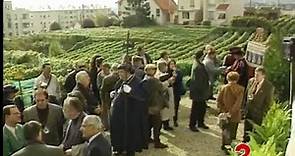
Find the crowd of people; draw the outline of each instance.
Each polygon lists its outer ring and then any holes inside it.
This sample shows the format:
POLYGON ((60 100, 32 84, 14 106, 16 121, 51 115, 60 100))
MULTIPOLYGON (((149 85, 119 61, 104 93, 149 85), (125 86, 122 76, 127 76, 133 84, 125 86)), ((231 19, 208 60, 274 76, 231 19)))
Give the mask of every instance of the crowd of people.
POLYGON ((192 104, 188 127, 193 132, 199 132, 198 128, 209 129, 204 120, 209 99, 216 100, 219 111, 220 126, 222 130, 222 149, 226 150, 228 145, 236 138, 236 131, 241 120, 245 117, 245 127, 244 142, 249 142, 248 132, 254 130, 249 120, 257 124, 261 124, 264 116, 270 106, 273 91, 273 87, 265 76, 265 71, 263 67, 256 68, 254 77, 250 79, 249 69, 241 48, 235 47, 230 49, 230 53, 225 57, 224 62, 218 61, 214 47, 207 44, 205 49, 194 54, 190 79, 187 83, 187 90, 183 82, 183 72, 177 68, 177 62, 169 57, 169 52, 165 51, 160 54, 160 59, 154 60, 146 53, 144 47, 138 47, 136 56, 123 55, 121 64, 115 63, 111 65, 104 61, 103 57, 96 55, 92 58, 90 67, 82 62, 78 62, 75 67, 65 78, 65 83, 61 87, 55 75, 51 73, 51 64, 42 64, 41 73, 36 79, 34 86, 34 103, 25 109, 23 101, 17 96, 18 89, 10 84, 4 85, 3 128, 3 156, 35 156, 39 155, 50 156, 102 156, 121 155, 134 156, 136 152, 148 149, 151 142, 156 149, 169 148, 160 140, 161 130, 172 131, 178 126, 178 115, 181 98, 189 89, 189 96, 192 100, 192 104), (226 78, 217 98, 214 97, 215 84, 220 74, 226 78), (110 139, 106 137, 105 132, 110 132, 110 139), (62 96, 62 87, 67 96, 62 96))

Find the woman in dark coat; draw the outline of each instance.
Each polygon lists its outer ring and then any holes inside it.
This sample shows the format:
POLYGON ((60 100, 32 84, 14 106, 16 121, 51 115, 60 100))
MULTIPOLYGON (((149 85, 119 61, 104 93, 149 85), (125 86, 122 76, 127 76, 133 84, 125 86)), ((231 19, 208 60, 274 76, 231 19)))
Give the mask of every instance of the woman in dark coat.
POLYGON ((177 124, 178 116, 178 111, 181 98, 182 95, 184 95, 186 90, 185 89, 183 83, 183 76, 182 72, 178 69, 176 65, 176 61, 174 60, 170 60, 168 63, 168 72, 170 75, 175 77, 175 82, 173 84, 174 102, 174 106, 175 114, 173 118, 174 122, 174 126, 177 127, 178 127, 178 122, 177 124))
POLYGON ((113 150, 120 154, 126 151, 128 156, 134 156, 136 152, 140 152, 144 147, 145 135, 147 134, 145 129, 144 124, 149 124, 143 119, 147 119, 147 113, 145 110, 145 104, 143 96, 143 89, 138 78, 131 74, 132 66, 125 64, 118 67, 120 79, 116 85, 115 89, 116 87, 114 98, 112 102, 112 111, 111 115, 110 122, 111 143, 113 147, 113 150))
POLYGON ((104 59, 99 55, 94 55, 92 58, 90 66, 89 74, 91 81, 91 88, 93 92, 95 97, 97 97, 100 102, 99 89, 97 87, 97 75, 100 71, 101 70, 101 66, 103 62, 104 59))

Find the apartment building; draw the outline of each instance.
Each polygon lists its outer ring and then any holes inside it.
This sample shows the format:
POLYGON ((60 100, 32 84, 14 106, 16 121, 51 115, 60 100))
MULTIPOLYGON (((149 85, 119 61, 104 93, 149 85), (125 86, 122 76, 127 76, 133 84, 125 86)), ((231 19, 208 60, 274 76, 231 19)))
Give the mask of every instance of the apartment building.
POLYGON ((197 24, 203 21, 209 21, 214 25, 229 25, 231 20, 235 16, 243 16, 244 6, 243 0, 178 0, 178 14, 179 18, 178 23, 181 24, 197 24))
POLYGON ((202 21, 202 0, 178 0, 178 23, 181 24, 194 24, 200 21, 202 21))
POLYGON ((50 26, 53 22, 57 22, 61 25, 62 29, 72 29, 81 24, 84 19, 89 18, 95 20, 95 16, 98 14, 103 14, 108 15, 112 12, 110 8, 102 8, 98 9, 94 8, 88 8, 84 6, 80 9, 55 10, 34 11, 26 10, 28 9, 17 8, 13 10, 11 1, 4 1, 4 6, 3 10, 4 14, 3 21, 4 29, 3 31, 4 35, 13 36, 25 35, 32 34, 49 31, 50 26))

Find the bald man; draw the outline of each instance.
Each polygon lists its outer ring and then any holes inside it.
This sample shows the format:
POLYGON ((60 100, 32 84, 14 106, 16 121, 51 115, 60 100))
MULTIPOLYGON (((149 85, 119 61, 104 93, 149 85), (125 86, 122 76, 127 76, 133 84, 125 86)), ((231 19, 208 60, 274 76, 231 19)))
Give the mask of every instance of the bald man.
POLYGON ((84 138, 88 139, 88 146, 86 152, 86 156, 111 156, 112 154, 111 146, 109 142, 107 140, 102 134, 104 130, 103 125, 100 118, 98 116, 94 115, 87 115, 83 120, 82 125, 80 129, 82 132, 84 138))

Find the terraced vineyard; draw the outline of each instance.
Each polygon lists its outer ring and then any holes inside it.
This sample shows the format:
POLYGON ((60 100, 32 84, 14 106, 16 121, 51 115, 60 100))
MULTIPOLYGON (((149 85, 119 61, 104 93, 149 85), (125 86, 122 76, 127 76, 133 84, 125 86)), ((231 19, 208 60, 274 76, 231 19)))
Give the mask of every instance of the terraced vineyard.
MULTIPOLYGON (((203 49, 208 44, 213 45, 216 49, 218 54, 218 58, 221 59, 227 54, 229 48, 235 46, 243 47, 246 46, 247 42, 253 39, 255 35, 254 29, 250 29, 205 27, 165 26, 167 27, 158 27, 140 28, 126 29, 117 27, 105 28, 84 29, 78 30, 71 30, 41 34, 42 35, 51 39, 58 39, 63 38, 63 41, 59 40, 62 46, 66 44, 68 37, 76 36, 82 38, 67 48, 66 51, 58 56, 50 58, 50 62, 54 65, 53 72, 62 80, 76 61, 81 60, 88 62, 94 54, 99 54, 105 58, 106 62, 112 63, 116 62, 120 62, 122 55, 126 53, 126 48, 122 45, 125 41, 128 30, 130 31, 130 38, 135 44, 135 48, 129 50, 129 54, 131 55, 135 54, 136 47, 140 46, 144 46, 146 50, 154 60, 158 59, 159 55, 162 50, 169 50, 171 58, 176 59, 182 68, 186 68, 191 66, 191 58, 195 52, 203 49)), ((43 62, 46 58, 44 54, 40 59, 29 66, 26 64, 19 64, 8 60, 4 60, 5 65, 4 70, 5 79, 12 79, 16 76, 13 75, 16 68, 22 68, 22 69, 26 75, 24 79, 35 77, 38 73, 39 66, 36 62, 43 62)), ((272 23, 275 28, 292 33, 295 33, 295 17, 284 16, 272 23)), ((265 42, 266 44, 271 36, 270 34, 265 42)))

